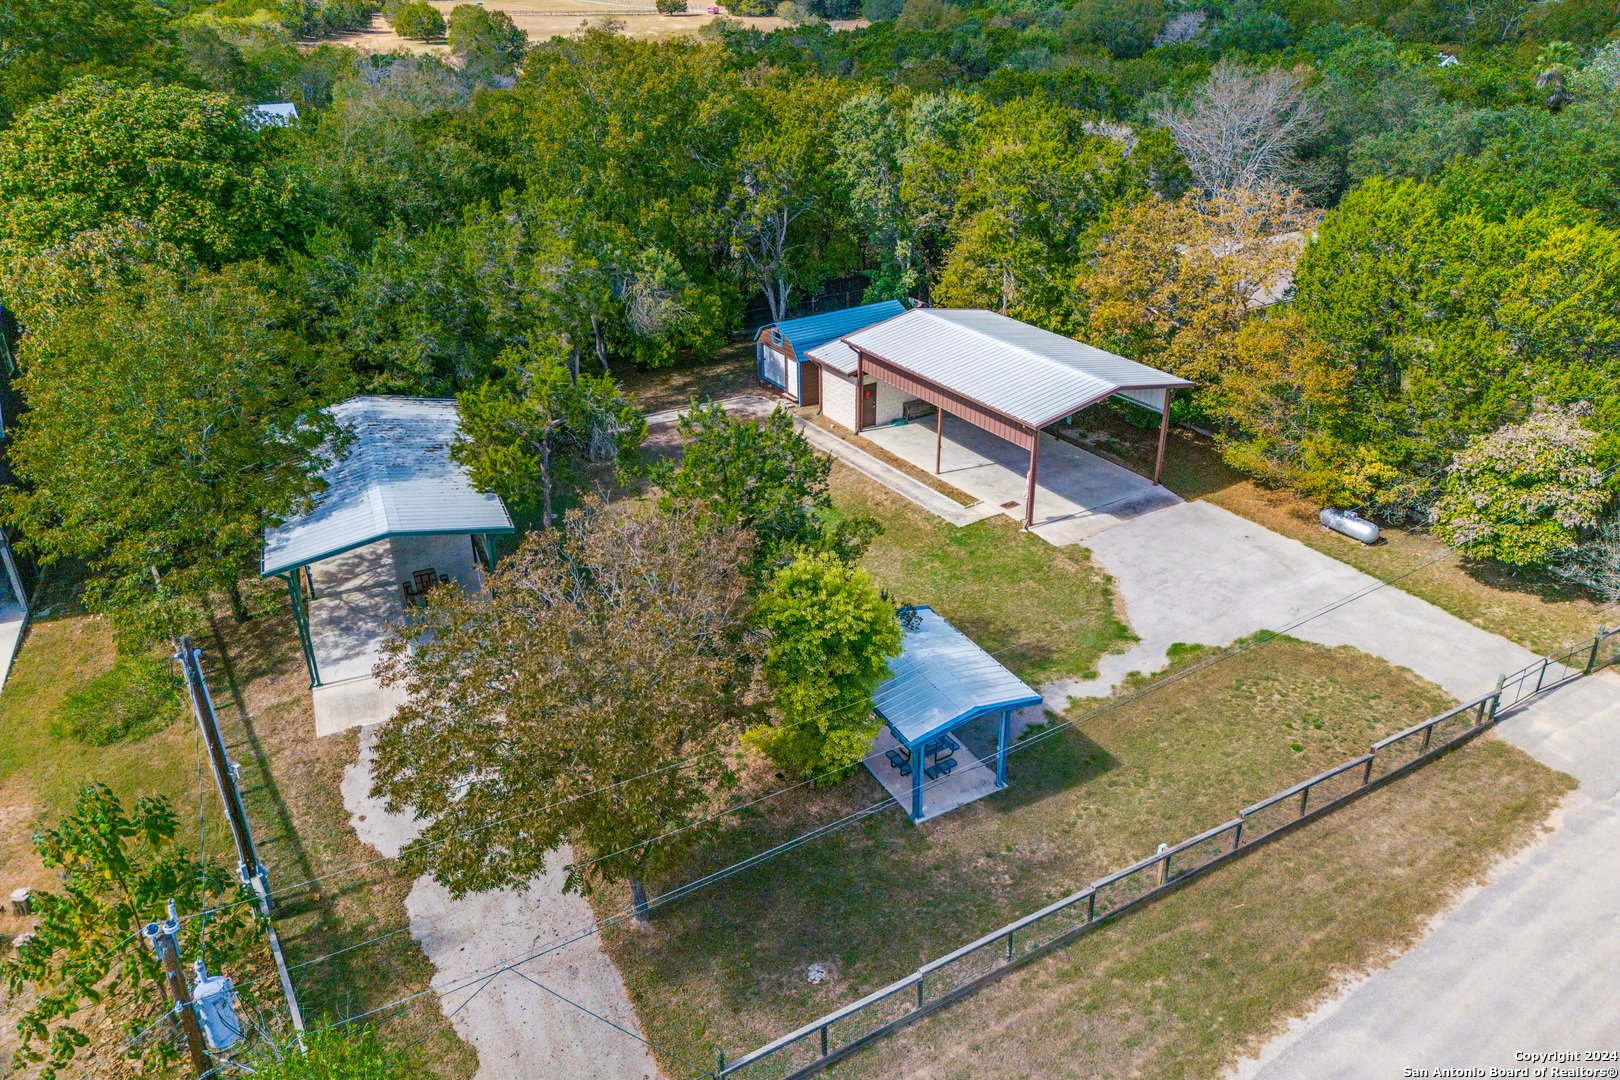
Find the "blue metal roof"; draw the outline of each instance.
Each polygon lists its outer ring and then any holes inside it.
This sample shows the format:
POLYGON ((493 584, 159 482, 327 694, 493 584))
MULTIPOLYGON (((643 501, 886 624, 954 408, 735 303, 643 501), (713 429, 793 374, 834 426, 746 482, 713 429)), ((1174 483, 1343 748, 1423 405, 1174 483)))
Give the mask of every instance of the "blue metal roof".
POLYGON ((908 308, 901 300, 889 300, 775 323, 775 329, 790 343, 801 360, 809 350, 826 343, 904 313, 908 308))
POLYGON ((915 609, 922 626, 905 634, 901 656, 890 664, 893 676, 879 686, 873 696, 874 711, 889 725, 900 741, 914 746, 981 715, 1037 705, 1044 699, 932 609, 924 606, 915 609))

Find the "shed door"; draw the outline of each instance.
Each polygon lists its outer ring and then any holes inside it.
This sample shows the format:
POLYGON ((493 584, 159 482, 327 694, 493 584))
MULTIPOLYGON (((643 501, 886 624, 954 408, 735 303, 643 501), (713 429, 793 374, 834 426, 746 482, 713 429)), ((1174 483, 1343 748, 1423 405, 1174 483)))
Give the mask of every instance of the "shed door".
POLYGON ((820 383, 821 368, 818 364, 807 362, 800 365, 800 380, 801 388, 799 396, 799 403, 803 406, 817 405, 821 404, 820 383))
POLYGON ((786 389, 786 366, 784 353, 769 347, 761 347, 761 376, 763 380, 781 388, 786 389))
POLYGON ((876 417, 877 413, 876 394, 877 386, 876 382, 863 384, 861 399, 862 414, 861 423, 863 427, 873 427, 877 425, 876 417))

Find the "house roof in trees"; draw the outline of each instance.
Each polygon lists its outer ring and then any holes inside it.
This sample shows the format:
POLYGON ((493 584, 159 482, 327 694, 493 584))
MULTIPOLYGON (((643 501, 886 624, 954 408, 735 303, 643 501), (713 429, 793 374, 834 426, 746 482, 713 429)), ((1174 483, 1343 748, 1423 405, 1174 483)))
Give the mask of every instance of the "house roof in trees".
POLYGON ((905 313, 908 308, 901 300, 889 300, 780 322, 761 329, 773 331, 792 346, 796 355, 802 358, 812 349, 864 328, 905 313))
POLYGON ((878 687, 873 696, 873 709, 894 731, 898 740, 908 745, 920 744, 982 715, 1038 705, 1042 697, 931 608, 924 606, 913 609, 921 621, 919 628, 905 633, 900 657, 890 662, 892 676, 878 687))
POLYGON ((280 574, 389 537, 513 532, 512 522, 498 495, 476 491, 466 471, 451 460, 449 450, 459 428, 456 401, 364 395, 341 402, 325 410, 354 436, 346 455, 320 472, 327 485, 311 512, 266 530, 262 576, 280 574))
MULTIPOLYGON (((1083 343, 988 310, 915 309, 895 318, 844 336, 839 343, 851 352, 848 358, 829 346, 816 351, 813 358, 841 370, 841 362, 854 372, 853 353, 859 351, 921 380, 952 391, 1019 424, 1039 428, 1118 392, 1188 388, 1192 382, 1083 343)), ((1130 395, 1135 400, 1150 401, 1159 395, 1130 395)))

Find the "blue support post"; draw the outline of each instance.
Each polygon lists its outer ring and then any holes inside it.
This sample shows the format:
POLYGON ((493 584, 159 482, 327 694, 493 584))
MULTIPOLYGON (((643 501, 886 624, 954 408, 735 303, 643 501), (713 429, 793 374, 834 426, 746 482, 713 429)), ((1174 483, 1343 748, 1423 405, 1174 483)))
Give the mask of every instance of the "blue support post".
POLYGON ((924 762, 919 746, 907 746, 911 756, 913 791, 913 800, 912 821, 919 821, 923 813, 923 782, 924 762))
POLYGON ((1010 738, 1010 710, 1003 710, 1000 723, 997 757, 997 787, 1006 787, 1006 767, 1008 743, 1010 738))
POLYGON ((308 612, 298 582, 299 567, 283 575, 289 589, 291 605, 310 677, 310 687, 314 688, 321 685, 313 643, 308 621, 308 612))

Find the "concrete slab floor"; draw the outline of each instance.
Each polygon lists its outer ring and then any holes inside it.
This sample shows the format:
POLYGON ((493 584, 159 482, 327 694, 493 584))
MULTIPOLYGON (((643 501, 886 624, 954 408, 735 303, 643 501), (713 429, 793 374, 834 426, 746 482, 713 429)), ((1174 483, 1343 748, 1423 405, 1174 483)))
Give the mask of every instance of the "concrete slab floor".
MULTIPOLYGON (((1182 501, 1175 494, 1145 478, 1063 441, 1042 435, 1037 473, 1034 532, 1055 545, 1073 544, 1142 515, 1182 501)), ((1023 522, 1029 452, 960 418, 946 418, 940 450, 940 477, 968 494, 1000 508, 1003 514, 1023 522)), ((889 425, 866 429, 861 434, 891 453, 928 472, 934 472, 937 415, 899 426, 889 425)))
MULTIPOLYGON (((965 746, 953 754, 958 763, 948 775, 932 780, 923 779, 923 817, 917 823, 929 820, 1000 790, 996 782, 995 762, 992 758, 981 762, 965 746)), ((885 726, 874 742, 872 750, 863 763, 879 782, 897 801, 909 817, 913 804, 913 777, 901 774, 886 758, 887 752, 900 746, 885 726)), ((925 765, 934 761, 930 757, 925 765)))

